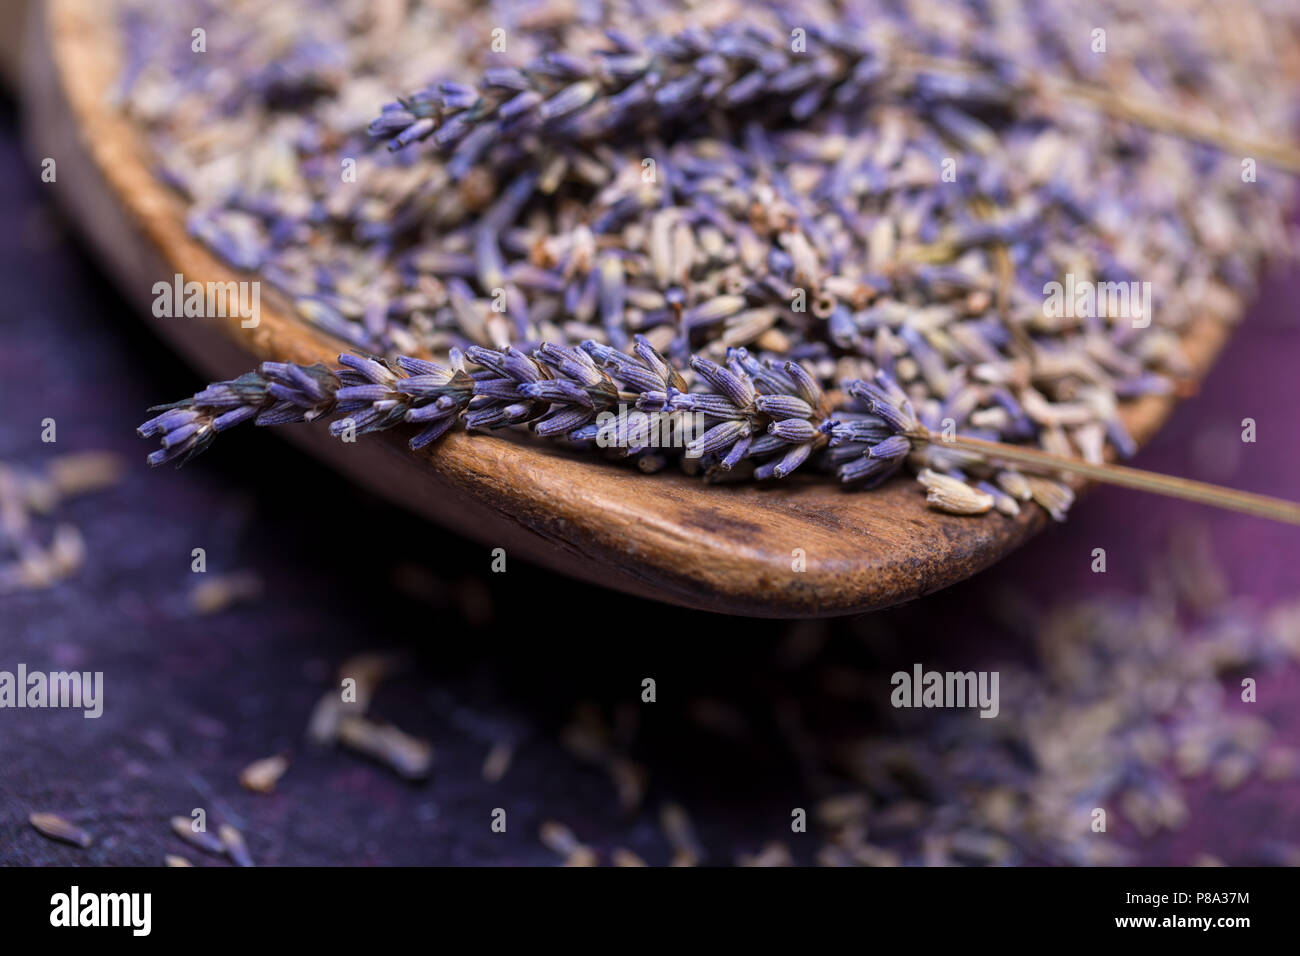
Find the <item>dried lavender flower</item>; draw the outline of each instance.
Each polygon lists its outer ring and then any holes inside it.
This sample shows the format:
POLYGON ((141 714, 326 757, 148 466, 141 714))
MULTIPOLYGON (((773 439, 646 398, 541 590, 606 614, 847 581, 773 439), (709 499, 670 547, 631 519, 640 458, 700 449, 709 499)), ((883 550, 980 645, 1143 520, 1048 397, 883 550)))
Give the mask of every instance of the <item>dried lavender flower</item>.
POLYGON ((959 479, 937 473, 927 468, 919 472, 918 479, 927 490, 927 502, 940 510, 954 514, 965 515, 977 515, 986 513, 993 507, 995 499, 991 496, 975 489, 959 479))
MULTIPOLYGON (((640 43, 627 38, 584 55, 558 51, 543 54, 521 68, 490 67, 474 85, 447 80, 386 105, 369 127, 370 135, 389 139, 390 150, 431 139, 438 149, 452 153, 449 169, 459 179, 495 147, 545 139, 580 142, 606 138, 634 126, 644 133, 648 124, 684 117, 697 120, 708 112, 785 113, 795 119, 806 118, 821 102, 833 97, 844 103, 864 100, 886 72, 882 51, 829 24, 806 27, 815 45, 810 53, 793 52, 788 36, 745 23, 730 23, 708 28, 694 27, 671 36, 650 36, 640 43)), ((499 150, 492 158, 500 165, 499 150)))
POLYGON ((30 813, 28 820, 32 827, 46 837, 84 849, 92 845, 93 839, 88 832, 56 814, 42 813, 30 813))
POLYGON ((527 425, 543 437, 622 444, 629 455, 645 447, 636 434, 599 425, 600 414, 629 406, 658 413, 699 416, 707 430, 684 446, 686 453, 728 470, 744 458, 759 460, 757 477, 786 477, 827 441, 821 427, 828 409, 817 382, 795 363, 757 362, 742 349, 731 350, 726 367, 698 357, 693 360, 694 386, 643 338, 637 338, 632 356, 588 340, 579 350, 547 343, 527 354, 512 347, 499 350, 475 347, 453 356, 451 368, 403 355, 392 361, 353 354, 339 355, 341 370, 264 362, 261 371, 210 386, 186 400, 156 409, 162 413, 139 427, 141 437, 162 436, 163 449, 148 456, 151 466, 178 458, 183 465, 236 420, 230 410, 239 410, 238 420, 268 425, 332 417, 332 434, 379 432, 410 422, 423 427, 409 442, 414 449, 425 446, 459 422, 471 430, 527 425))

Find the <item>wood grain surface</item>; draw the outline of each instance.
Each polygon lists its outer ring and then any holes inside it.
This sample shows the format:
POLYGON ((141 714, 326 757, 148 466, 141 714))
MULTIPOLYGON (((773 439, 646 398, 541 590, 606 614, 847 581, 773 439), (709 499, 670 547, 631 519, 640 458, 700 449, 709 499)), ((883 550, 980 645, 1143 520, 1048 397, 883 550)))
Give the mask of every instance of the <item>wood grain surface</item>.
MULTIPOLYGON (((318 424, 280 430, 353 480, 469 537, 590 582, 704 610, 772 617, 837 615, 879 608, 928 594, 981 571, 1039 531, 1049 519, 1034 506, 1012 520, 996 514, 968 519, 930 511, 916 482, 901 478, 872 493, 845 492, 822 477, 771 484, 709 486, 676 472, 650 475, 541 446, 525 437, 453 434, 423 454, 409 451, 401 436, 380 436, 349 444, 336 441, 318 424), (795 548, 806 554, 806 571, 792 571, 795 548)), ((23 92, 27 140, 36 155, 57 158, 57 194, 128 297, 177 352, 209 379, 234 377, 266 359, 331 363, 344 344, 297 319, 288 303, 264 286, 260 325, 241 329, 238 319, 153 318, 152 285, 181 272, 188 281, 248 281, 186 233, 183 199, 159 182, 142 133, 111 105, 118 56, 109 0, 47 0, 30 18, 23 92)), ((1222 346, 1228 330, 1215 322, 1191 322, 1184 349, 1199 378, 1222 346)), ((1151 436, 1169 414, 1174 400, 1148 397, 1125 408, 1124 418, 1139 443, 1151 436)))

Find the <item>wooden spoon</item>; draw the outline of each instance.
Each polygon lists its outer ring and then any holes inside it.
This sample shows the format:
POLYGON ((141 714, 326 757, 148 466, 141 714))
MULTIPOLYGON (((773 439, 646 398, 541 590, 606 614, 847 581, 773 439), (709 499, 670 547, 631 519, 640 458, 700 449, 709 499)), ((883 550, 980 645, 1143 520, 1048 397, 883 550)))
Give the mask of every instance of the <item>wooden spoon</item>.
MULTIPOLYGON (((992 564, 1044 527, 1048 517, 1031 505, 1015 520, 995 514, 969 518, 930 511, 916 482, 901 478, 873 492, 846 492, 827 479, 786 480, 777 484, 711 485, 674 472, 651 475, 559 451, 521 437, 450 434, 432 449, 412 453, 401 436, 374 436, 348 445, 330 437, 322 425, 277 430, 369 489, 488 546, 466 560, 488 562, 495 547, 587 581, 699 609, 755 616, 827 616, 885 607, 939 590, 992 564)), ((260 325, 243 329, 237 319, 154 318, 152 286, 179 273, 188 281, 236 281, 257 278, 232 269, 186 233, 184 202, 156 178, 144 136, 109 101, 118 76, 118 50, 111 3, 103 0, 47 0, 31 8, 24 75, 27 136, 36 156, 57 159, 56 193, 126 293, 167 341, 201 371, 203 381, 234 377, 266 359, 331 363, 347 345, 297 319, 290 305, 264 285, 260 325)), ((1191 325, 1182 346, 1199 379, 1227 338, 1223 324, 1204 320, 1191 325)), ((1174 399, 1150 396, 1125 407, 1123 419, 1139 443, 1149 438, 1171 412, 1174 399)))

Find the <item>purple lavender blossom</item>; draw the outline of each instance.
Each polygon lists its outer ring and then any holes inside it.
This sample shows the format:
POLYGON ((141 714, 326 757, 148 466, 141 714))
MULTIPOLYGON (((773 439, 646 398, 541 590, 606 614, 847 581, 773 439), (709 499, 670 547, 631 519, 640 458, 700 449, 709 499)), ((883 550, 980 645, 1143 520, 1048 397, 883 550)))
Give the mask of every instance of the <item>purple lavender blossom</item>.
POLYGON ((874 382, 856 380, 844 383, 844 391, 856 401, 856 405, 822 422, 819 430, 829 438, 829 456, 842 482, 874 486, 892 476, 904 463, 913 446, 912 436, 918 432, 920 424, 909 399, 891 376, 880 370, 874 382))
MULTIPOLYGON (((371 136, 387 138, 393 151, 427 139, 453 156, 452 166, 462 174, 497 144, 519 145, 530 136, 563 141, 588 141, 609 136, 617 130, 718 113, 763 112, 804 120, 829 98, 843 104, 864 102, 889 76, 884 53, 871 45, 853 41, 848 30, 834 26, 807 25, 808 50, 793 51, 788 37, 751 24, 731 23, 705 29, 693 27, 675 35, 650 37, 639 45, 626 38, 588 56, 556 51, 540 56, 522 68, 488 68, 475 85, 445 81, 385 105, 370 127, 371 136)), ((927 102, 969 98, 969 84, 953 89, 919 81, 913 84, 927 102)), ((998 86, 991 78, 981 88, 983 98, 998 86)))
POLYGON ((863 470, 875 473, 905 457, 908 440, 898 435, 889 421, 916 423, 906 399, 891 382, 849 384, 848 392, 868 404, 881 403, 896 411, 843 420, 831 419, 826 398, 812 376, 795 362, 758 361, 742 348, 729 350, 725 366, 696 355, 689 364, 695 380, 690 381, 640 336, 631 355, 589 340, 579 349, 547 343, 528 353, 512 347, 499 350, 476 347, 451 356, 450 366, 403 355, 392 360, 350 353, 339 355, 340 370, 267 361, 259 371, 210 386, 188 399, 155 409, 161 413, 140 427, 141 437, 161 436, 162 448, 148 456, 151 466, 176 459, 182 464, 206 448, 217 434, 245 420, 268 426, 331 417, 331 433, 337 436, 385 431, 406 423, 421 426, 409 443, 414 449, 428 445, 459 423, 473 430, 526 425, 542 437, 616 445, 631 457, 650 447, 646 413, 696 416, 705 429, 684 445, 687 456, 701 458, 707 470, 728 471, 749 460, 758 479, 786 477, 829 445, 844 480, 855 480, 863 470), (607 415, 621 409, 635 412, 629 416, 607 415), (864 463, 854 464, 845 448, 864 463))

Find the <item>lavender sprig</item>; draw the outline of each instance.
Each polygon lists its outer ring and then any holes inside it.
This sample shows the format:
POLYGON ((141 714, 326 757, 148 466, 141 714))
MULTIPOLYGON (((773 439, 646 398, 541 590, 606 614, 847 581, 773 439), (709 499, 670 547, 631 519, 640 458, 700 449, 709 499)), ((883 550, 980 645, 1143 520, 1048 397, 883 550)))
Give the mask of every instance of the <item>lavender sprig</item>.
POLYGON ((624 127, 652 125, 679 117, 698 117, 708 112, 784 111, 795 120, 807 119, 830 98, 841 105, 862 102, 887 73, 884 52, 854 38, 856 32, 830 26, 807 25, 808 52, 792 51, 790 37, 749 24, 730 24, 707 29, 693 28, 674 35, 648 37, 643 43, 610 31, 611 48, 586 55, 557 51, 538 57, 522 68, 492 68, 474 84, 443 82, 386 105, 370 126, 371 136, 388 137, 391 150, 429 139, 441 150, 454 152, 453 170, 466 170, 494 145, 533 134, 554 141, 591 141, 624 127))
POLYGON ((269 362, 263 364, 260 371, 247 373, 234 380, 212 384, 190 398, 150 409, 161 413, 140 426, 137 431, 141 437, 161 436, 162 448, 148 456, 149 465, 155 466, 177 459, 180 465, 205 450, 218 433, 251 419, 262 426, 314 420, 335 410, 338 375, 319 363, 311 366, 269 362))
POLYGON ((953 514, 1019 513, 1018 499, 1035 501, 1061 521, 1074 497, 1068 485, 995 467, 994 462, 1014 463, 1050 474, 1066 473, 1300 525, 1300 504, 1177 478, 966 436, 936 437, 917 416, 907 395, 887 373, 879 371, 873 381, 851 380, 842 385, 851 405, 834 417, 818 383, 796 362, 755 361, 744 349, 730 349, 725 367, 698 355, 691 358, 694 386, 639 336, 632 356, 588 339, 579 350, 546 343, 534 350, 471 348, 467 357, 453 352, 450 367, 404 355, 392 360, 349 354, 338 356, 342 369, 271 362, 234 380, 213 384, 190 398, 152 410, 162 412, 139 427, 141 437, 161 436, 162 448, 147 457, 151 466, 179 458, 182 464, 206 448, 218 433, 249 420, 265 426, 333 416, 332 434, 368 434, 411 422, 423 426, 409 441, 412 448, 424 447, 461 421, 472 429, 528 424, 541 436, 587 442, 613 435, 629 455, 644 449, 642 437, 615 415, 613 428, 601 415, 632 401, 640 412, 698 415, 708 428, 685 446, 688 456, 702 458, 710 474, 752 460, 755 479, 785 478, 827 445, 826 459, 844 483, 875 485, 896 472, 916 452, 922 460, 935 443, 964 454, 960 466, 977 471, 971 477, 951 463, 936 471, 928 459, 914 464, 930 505, 953 514), (480 370, 467 373, 466 358, 480 370))
MULTIPOLYGON (((234 380, 213 384, 190 398, 152 410, 162 412, 137 430, 142 437, 161 436, 162 448, 148 456, 151 466, 178 459, 180 465, 205 449, 217 434, 244 421, 274 425, 332 417, 331 434, 369 434, 412 422, 423 427, 410 440, 411 448, 425 447, 459 423, 470 429, 493 429, 524 424, 543 437, 620 447, 629 455, 643 451, 650 442, 639 430, 647 413, 691 418, 704 429, 684 445, 687 456, 701 459, 708 469, 726 472, 749 460, 758 479, 786 477, 828 444, 851 448, 856 456, 898 464, 896 423, 910 416, 886 403, 902 392, 882 374, 878 385, 850 383, 850 394, 883 396, 881 405, 853 415, 853 425, 831 419, 826 397, 813 377, 795 362, 760 362, 743 349, 730 349, 725 367, 699 356, 692 357, 690 381, 640 336, 631 355, 589 340, 578 349, 546 343, 528 354, 512 347, 498 350, 477 347, 452 355, 450 367, 404 355, 391 360, 352 354, 339 355, 340 369, 271 362, 234 380), (642 417, 609 414, 630 408, 642 417)), ((878 474, 879 468, 863 469, 840 449, 834 459, 845 483, 878 474)))

